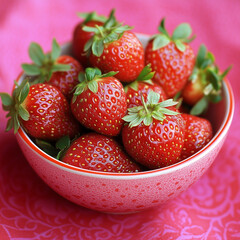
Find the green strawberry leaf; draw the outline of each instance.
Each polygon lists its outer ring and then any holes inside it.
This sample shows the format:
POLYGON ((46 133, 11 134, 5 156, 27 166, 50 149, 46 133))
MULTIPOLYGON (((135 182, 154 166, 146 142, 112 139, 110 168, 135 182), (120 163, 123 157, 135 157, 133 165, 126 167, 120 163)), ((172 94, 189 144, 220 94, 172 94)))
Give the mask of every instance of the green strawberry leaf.
POLYGON ((174 31, 172 35, 172 40, 174 41, 182 39, 186 39, 192 34, 192 30, 189 24, 187 23, 183 23, 179 25, 178 25, 174 31))
POLYGON ((106 17, 102 15, 98 15, 94 10, 93 12, 87 13, 77 13, 77 16, 83 19, 84 19, 83 25, 84 24, 88 23, 88 22, 93 20, 95 21, 104 22, 106 21, 106 17))
POLYGON ((170 39, 165 35, 160 34, 156 36, 153 41, 153 51, 154 51, 163 47, 164 47, 170 43, 170 39))
POLYGON ((21 105, 19 105, 19 110, 18 108, 19 114, 19 115, 24 121, 28 121, 30 117, 29 112, 21 105))
POLYGON ((155 73, 156 72, 152 72, 151 64, 149 64, 145 66, 138 76, 136 80, 141 81, 151 80, 153 77, 155 73))
POLYGON ((60 150, 62 150, 69 147, 71 142, 70 139, 71 138, 67 135, 68 136, 65 136, 59 139, 56 143, 56 148, 60 150))
POLYGON ((110 28, 117 24, 117 22, 115 16, 115 9, 112 9, 107 20, 106 22, 105 20, 104 27, 106 28, 110 28))
POLYGON ((97 93, 98 89, 98 85, 97 81, 93 80, 88 82, 88 86, 89 90, 93 92, 93 93, 97 93))
POLYGON ((54 64, 51 70, 53 72, 60 72, 58 71, 62 72, 69 71, 71 68, 72 67, 68 64, 54 64))
POLYGON ((3 106, 11 106, 13 103, 12 97, 7 93, 1 92, 0 91, 0 95, 2 102, 3 106))
POLYGON ((92 81, 96 76, 101 76, 101 70, 97 68, 89 68, 91 67, 85 69, 85 74, 86 78, 88 81, 92 81))
POLYGON ((9 118, 11 119, 8 119, 6 129, 5 131, 9 131, 14 127, 13 124, 14 126, 13 119, 13 118, 9 118))
POLYGON ((40 45, 34 42, 32 42, 29 47, 29 51, 28 49, 29 55, 31 59, 37 66, 41 66, 44 62, 45 60, 45 56, 43 51, 40 45))
POLYGON ((197 102, 192 108, 190 112, 191 115, 200 115, 207 109, 208 105, 208 98, 204 96, 204 97, 197 102))
POLYGON ((35 139, 35 142, 37 146, 49 155, 53 157, 56 157, 59 151, 60 150, 58 150, 50 143, 43 140, 37 139, 35 139))
POLYGON ((222 80, 224 77, 226 77, 226 76, 232 68, 232 65, 230 65, 221 75, 222 80))
POLYGON ((147 97, 147 104, 157 104, 159 102, 160 98, 160 94, 157 93, 153 91, 150 91, 147 97))
POLYGON ((164 17, 161 21, 159 26, 158 27, 159 32, 163 34, 170 39, 170 37, 167 31, 166 32, 165 23, 165 19, 164 17))
POLYGON ((180 40, 175 40, 175 44, 177 48, 179 51, 184 52, 186 48, 185 44, 180 40))
POLYGON ((55 60, 60 56, 61 52, 61 48, 57 42, 56 39, 54 39, 52 40, 52 44, 51 59, 54 60, 55 60))
POLYGON ((27 75, 32 76, 40 75, 41 74, 41 70, 37 65, 33 64, 22 64, 22 66, 21 64, 22 68, 27 75))
POLYGON ((207 50, 205 45, 203 44, 201 44, 199 48, 196 60, 196 66, 200 68, 201 68, 201 66, 203 63, 205 59, 206 53, 207 55, 207 50))
POLYGON ((164 108, 174 106, 178 104, 178 102, 177 101, 173 101, 173 99, 168 99, 159 103, 158 104, 159 107, 164 108))
POLYGON ((91 49, 92 45, 94 41, 94 38, 90 38, 86 43, 84 46, 84 50, 83 48, 84 52, 89 52, 91 49))
POLYGON ((208 95, 209 102, 210 101, 213 103, 217 103, 221 101, 222 100, 222 96, 219 94, 217 95, 212 94, 208 95))
POLYGON ((27 97, 29 93, 30 86, 28 82, 26 82, 21 89, 21 91, 20 91, 18 96, 18 100, 20 104, 24 102, 24 101, 27 97))
POLYGON ((207 77, 208 75, 208 80, 212 85, 214 89, 218 91, 220 88, 221 87, 220 80, 219 76, 211 69, 207 69, 207 75, 208 73, 207 77))
POLYGON ((143 119, 143 124, 146 126, 148 126, 152 124, 153 120, 152 116, 149 114, 143 119))
POLYGON ((127 115, 123 117, 123 120, 129 123, 129 127, 131 127, 138 126, 142 121, 144 125, 145 125, 149 126, 152 122, 154 118, 160 121, 164 121, 163 120, 166 116, 167 115, 175 115, 180 114, 176 111, 170 110, 165 107, 167 107, 176 105, 178 103, 170 99, 167 100, 159 103, 160 98, 160 94, 157 93, 153 91, 150 91, 147 97, 147 102, 144 101, 144 97, 142 95, 142 105, 137 107, 129 108, 128 111, 127 115))
POLYGON ((82 72, 80 72, 78 76, 78 80, 81 84, 85 79, 85 74, 82 72))
POLYGON ((89 32, 93 32, 97 34, 99 33, 99 28, 95 27, 84 26, 82 29, 83 29, 83 31, 89 32))
POLYGON ((92 53, 96 56, 100 57, 102 55, 104 48, 104 44, 102 39, 98 39, 98 40, 93 41, 92 48, 92 53))

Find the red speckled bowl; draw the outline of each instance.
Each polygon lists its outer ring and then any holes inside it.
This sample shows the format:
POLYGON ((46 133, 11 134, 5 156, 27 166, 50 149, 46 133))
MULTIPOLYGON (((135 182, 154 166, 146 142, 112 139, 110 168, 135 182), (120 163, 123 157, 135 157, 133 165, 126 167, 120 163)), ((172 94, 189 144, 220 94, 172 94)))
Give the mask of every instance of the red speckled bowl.
MULTIPOLYGON (((223 144, 232 121, 234 110, 234 100, 232 91, 229 82, 226 80, 223 85, 223 100, 212 108, 211 107, 208 116, 213 125, 215 133, 213 138, 202 150, 190 157, 176 164, 166 167, 160 169, 136 173, 107 173, 87 170, 68 165, 48 155, 37 147, 27 135, 21 127, 16 135, 19 144, 29 163, 35 171, 52 189, 65 198, 79 205, 102 212, 119 213, 129 213, 143 210, 157 206, 175 197, 199 179, 203 175, 213 162, 217 155, 223 144)), ((148 35, 137 35, 145 46, 148 40, 148 35)), ((65 44, 62 49, 64 54, 70 52, 70 44, 65 44)), ((18 80, 22 81, 22 75, 18 80)))

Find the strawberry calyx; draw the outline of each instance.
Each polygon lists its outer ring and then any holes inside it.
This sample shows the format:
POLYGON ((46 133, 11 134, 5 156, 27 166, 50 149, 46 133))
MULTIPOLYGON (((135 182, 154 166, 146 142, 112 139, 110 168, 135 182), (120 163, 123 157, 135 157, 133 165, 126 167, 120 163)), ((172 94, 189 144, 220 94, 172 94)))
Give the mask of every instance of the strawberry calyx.
POLYGON ((174 111, 167 108, 167 107, 171 107, 177 105, 178 102, 173 101, 173 99, 168 99, 164 101, 160 102, 159 103, 160 98, 160 94, 157 93, 153 91, 150 91, 147 97, 147 102, 145 102, 143 96, 142 97, 142 105, 140 106, 133 107, 128 109, 128 113, 127 115, 123 117, 123 120, 129 123, 129 127, 133 127, 137 126, 141 123, 142 123, 147 126, 149 126, 153 121, 153 119, 159 120, 161 123, 166 117, 166 115, 176 115, 180 113, 175 111, 174 111))
POLYGON ((77 16, 85 20, 83 22, 82 24, 85 24, 89 22, 90 21, 98 21, 103 23, 108 19, 103 15, 99 15, 94 11, 90 12, 84 13, 77 13, 77 16))
POLYGON ((153 84, 152 79, 155 73, 156 72, 152 71, 151 64, 149 64, 145 66, 138 76, 137 79, 129 84, 127 84, 124 88, 125 92, 127 92, 128 88, 131 88, 136 91, 138 90, 138 86, 139 82, 143 82, 151 85, 153 84))
POLYGON ((57 63, 57 59, 61 54, 61 48, 57 42, 56 39, 53 39, 52 44, 52 48, 51 52, 45 54, 42 48, 38 43, 32 42, 29 47, 28 51, 30 57, 33 62, 34 63, 28 64, 26 63, 22 64, 22 68, 27 75, 30 76, 35 76, 34 83, 42 83, 46 81, 49 81, 53 73, 53 72, 57 72, 59 71, 63 72, 65 71, 69 71, 71 67, 67 64, 61 64, 57 63))
POLYGON ((78 95, 79 95, 84 91, 88 89, 94 93, 97 93, 98 89, 98 84, 97 82, 103 78, 107 77, 111 77, 117 74, 118 73, 113 71, 103 74, 102 74, 101 70, 97 68, 90 68, 90 67, 85 69, 85 73, 81 72, 79 73, 78 78, 78 79, 80 83, 75 86, 72 102, 75 102, 76 99, 78 95))
POLYGON ((20 85, 16 82, 15 83, 16 86, 11 96, 7 93, 0 93, 0 95, 2 102, 3 110, 9 113, 5 117, 9 118, 7 123, 6 130, 7 131, 11 130, 13 127, 15 133, 17 132, 20 126, 20 119, 25 120, 23 121, 28 121, 28 120, 30 116, 24 105, 24 102, 28 95, 30 87, 29 82, 27 78, 25 78, 20 85))
POLYGON ((105 21, 103 26, 99 26, 97 25, 94 27, 85 26, 84 25, 83 30, 87 32, 94 32, 94 34, 92 38, 86 43, 84 47, 84 51, 88 53, 88 54, 92 52, 92 54, 99 57, 102 55, 104 48, 104 44, 107 44, 116 41, 121 38, 124 32, 132 29, 132 27, 123 24, 118 22, 115 17, 115 10, 113 9, 110 13, 110 14, 107 20, 105 21))
POLYGON ((233 66, 229 66, 225 71, 221 73, 218 67, 215 63, 215 59, 213 54, 211 52, 207 51, 206 47, 203 43, 199 48, 196 60, 195 66, 189 80, 196 84, 200 85, 203 93, 203 97, 191 108, 190 114, 195 115, 199 115, 203 113, 207 109, 209 102, 218 103, 222 99, 221 95, 222 91, 222 84, 223 80, 231 69, 233 66))
POLYGON ((159 49, 167 45, 171 42, 173 42, 179 51, 184 52, 186 48, 185 44, 183 43, 188 43, 194 40, 195 39, 195 35, 190 38, 192 31, 191 26, 187 23, 183 23, 177 26, 173 32, 172 36, 170 36, 165 27, 165 19, 164 17, 161 21, 159 27, 158 25, 158 29, 160 33, 158 34, 153 35, 151 39, 153 39, 153 49, 154 51, 159 49))

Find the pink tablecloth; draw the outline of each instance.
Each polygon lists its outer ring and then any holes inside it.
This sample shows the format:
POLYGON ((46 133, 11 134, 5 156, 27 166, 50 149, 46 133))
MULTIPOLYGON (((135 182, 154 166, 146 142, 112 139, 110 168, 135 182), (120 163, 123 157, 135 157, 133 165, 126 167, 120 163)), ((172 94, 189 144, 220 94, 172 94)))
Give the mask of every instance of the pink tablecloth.
POLYGON ((15 78, 21 70, 20 63, 29 61, 27 50, 30 42, 35 41, 41 44, 46 51, 50 49, 51 40, 54 36, 60 42, 70 41, 73 28, 79 21, 76 15, 76 11, 83 12, 95 10, 102 14, 108 14, 111 8, 115 7, 118 19, 130 25, 135 26, 135 31, 150 34, 155 33, 160 19, 166 15, 166 26, 171 29, 181 22, 189 22, 197 36, 193 46, 196 51, 200 43, 204 42, 214 54, 220 67, 224 69, 231 64, 235 65, 229 75, 229 79, 235 92, 236 107, 235 116, 227 139, 218 157, 207 173, 194 185, 178 197, 167 204, 158 208, 131 215, 110 215, 91 211, 75 205, 62 198, 45 185, 29 166, 19 148, 12 132, 4 133, 6 123, 5 114, 0 108, 0 239, 113 239, 211 239, 240 239, 240 117, 239 94, 240 82, 240 0, 207 0, 195 1, 161 0, 103 1, 93 0, 57 1, 1 0, 0 9, 0 91, 10 92, 15 78))

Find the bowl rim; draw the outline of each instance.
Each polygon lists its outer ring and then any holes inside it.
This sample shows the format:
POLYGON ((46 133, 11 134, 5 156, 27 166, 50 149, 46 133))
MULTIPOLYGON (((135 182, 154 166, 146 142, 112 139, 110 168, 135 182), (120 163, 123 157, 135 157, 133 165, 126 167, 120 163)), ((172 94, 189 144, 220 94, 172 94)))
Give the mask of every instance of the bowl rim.
MULTIPOLYGON (((226 103, 226 108, 225 115, 220 127, 211 140, 207 145, 196 153, 189 157, 181 161, 171 165, 162 168, 140 172, 128 173, 121 173, 103 172, 85 169, 73 166, 63 162, 49 155, 39 148, 30 138, 21 126, 16 134, 18 138, 19 137, 34 151, 41 157, 45 160, 52 164, 69 171, 73 172, 77 174, 91 175, 92 177, 109 178, 122 179, 137 178, 141 178, 152 177, 156 175, 166 174, 173 171, 183 168, 196 161, 202 157, 214 148, 224 137, 227 133, 232 121, 234 113, 234 98, 232 88, 227 78, 225 78, 223 82, 223 91, 225 95, 226 103)), ((17 80, 18 82, 24 74, 21 72, 18 77, 17 80)), ((142 36, 146 37, 149 35, 143 34, 138 34, 142 36)))

